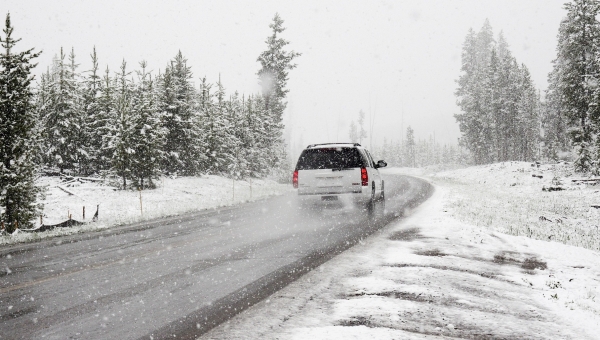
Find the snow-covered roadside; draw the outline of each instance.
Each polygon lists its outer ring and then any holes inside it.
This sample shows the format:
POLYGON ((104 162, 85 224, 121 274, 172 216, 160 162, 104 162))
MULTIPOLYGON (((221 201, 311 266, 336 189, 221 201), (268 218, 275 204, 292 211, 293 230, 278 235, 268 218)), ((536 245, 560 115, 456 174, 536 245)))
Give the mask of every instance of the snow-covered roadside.
POLYGON ((203 339, 412 339, 447 337, 471 338, 592 339, 600 334, 600 301, 595 301, 599 292, 600 269, 599 254, 590 250, 558 243, 535 240, 522 236, 511 236, 459 221, 450 215, 446 207, 456 199, 451 188, 437 185, 434 196, 413 212, 412 216, 398 222, 333 259, 235 318, 204 335, 203 339))
POLYGON ((278 183, 272 180, 234 181, 223 177, 211 176, 194 177, 162 178, 158 183, 158 188, 139 192, 130 190, 114 190, 108 186, 92 182, 74 182, 67 185, 61 184, 57 177, 43 177, 39 184, 47 188, 44 202, 43 223, 49 225, 65 221, 71 216, 74 220, 90 222, 98 206, 98 222, 75 227, 61 228, 39 233, 21 232, 11 235, 0 236, 0 245, 34 241, 45 238, 109 228, 113 226, 133 223, 161 217, 238 204, 292 191, 291 185, 278 183), (59 185, 74 195, 71 195, 57 187, 59 185), (85 219, 83 219, 83 210, 85 206, 85 219))
POLYGON ((513 235, 522 235, 541 240, 550 240, 600 251, 600 182, 583 182, 584 178, 572 172, 572 164, 544 164, 536 166, 526 162, 505 162, 501 163, 440 172, 426 176, 432 181, 448 188, 452 193, 452 198, 447 207, 452 214, 460 219, 476 225, 513 235))

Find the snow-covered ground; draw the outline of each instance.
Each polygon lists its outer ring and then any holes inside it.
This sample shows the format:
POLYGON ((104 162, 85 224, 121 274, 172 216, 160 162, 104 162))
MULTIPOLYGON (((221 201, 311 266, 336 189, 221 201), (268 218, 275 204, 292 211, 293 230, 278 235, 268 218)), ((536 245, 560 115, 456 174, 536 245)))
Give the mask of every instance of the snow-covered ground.
POLYGON ((505 163, 433 174, 405 169, 388 169, 389 172, 409 173, 430 178, 436 187, 435 195, 410 215, 342 254, 202 337, 208 339, 412 339, 456 337, 460 338, 597 339, 600 333, 600 276, 599 253, 582 246, 593 248, 598 242, 585 230, 598 221, 592 206, 598 191, 592 186, 571 185, 568 167, 556 166, 530 167, 529 163, 505 163), (543 186, 560 186, 569 190, 550 192, 541 191, 543 186))
POLYGON ((429 176, 433 182, 448 188, 452 194, 448 208, 461 219, 476 225, 513 235, 523 235, 542 240, 550 240, 600 251, 600 182, 581 182, 587 179, 572 173, 572 164, 548 164, 537 166, 524 162, 508 162, 435 173, 429 176))
MULTIPOLYGON (((183 177, 173 178, 165 177, 160 180, 156 189, 139 191, 127 190, 115 190, 110 186, 91 181, 77 181, 65 184, 57 177, 42 177, 39 184, 45 188, 45 198, 42 202, 44 206, 42 221, 46 226, 65 221, 70 217, 78 221, 90 222, 98 207, 98 222, 75 227, 61 228, 43 232, 17 232, 16 234, 0 236, 0 245, 31 241, 44 238, 90 231, 167 216, 242 203, 284 193, 292 190, 290 184, 280 184, 271 180, 263 180, 235 181, 222 177, 209 175, 200 177, 183 177), (82 217, 85 206, 85 219, 82 217), (71 193, 61 190, 59 186, 71 193)), ((36 220, 36 227, 39 227, 40 221, 36 220)))

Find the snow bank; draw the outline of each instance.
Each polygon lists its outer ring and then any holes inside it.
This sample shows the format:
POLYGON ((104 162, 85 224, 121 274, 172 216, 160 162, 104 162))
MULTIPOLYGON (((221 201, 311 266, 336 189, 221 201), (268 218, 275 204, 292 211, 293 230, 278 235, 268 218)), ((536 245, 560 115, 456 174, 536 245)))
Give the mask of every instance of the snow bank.
POLYGON ((583 182, 581 177, 572 173, 570 164, 534 165, 524 162, 506 162, 490 165, 473 167, 437 173, 428 177, 434 182, 447 187, 452 193, 453 198, 446 207, 454 216, 473 224, 512 235, 522 235, 541 240, 550 240, 600 251, 600 194, 600 182, 583 182))
MULTIPOLYGON (((222 177, 209 175, 200 177, 183 177, 173 178, 165 177, 160 180, 156 189, 139 191, 125 190, 116 190, 112 187, 94 182, 74 182, 63 185, 58 177, 42 177, 39 184, 46 188, 44 201, 43 224, 50 225, 67 220, 70 214, 73 220, 90 222, 98 206, 99 214, 98 222, 76 227, 61 228, 39 233, 32 233, 19 231, 15 234, 0 236, 0 245, 31 241, 51 237, 85 232, 167 216, 243 203, 285 193, 291 190, 291 185, 280 184, 271 180, 261 180, 235 181, 222 177), (58 186, 69 191, 72 195, 62 190, 58 186), (85 207, 85 220, 83 216, 83 207, 85 207)), ((39 225, 39 220, 35 222, 39 225)))

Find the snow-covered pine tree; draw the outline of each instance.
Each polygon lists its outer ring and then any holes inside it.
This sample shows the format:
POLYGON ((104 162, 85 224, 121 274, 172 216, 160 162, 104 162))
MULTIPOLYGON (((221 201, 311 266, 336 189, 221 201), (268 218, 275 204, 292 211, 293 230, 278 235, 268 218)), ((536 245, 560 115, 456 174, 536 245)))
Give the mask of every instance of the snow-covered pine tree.
POLYGON ((172 74, 168 65, 163 74, 159 74, 156 80, 156 97, 158 106, 162 120, 162 126, 166 132, 164 149, 163 170, 170 174, 176 173, 182 166, 177 147, 177 142, 181 134, 180 119, 176 117, 173 111, 175 99, 174 88, 174 83, 172 74))
POLYGON ((201 79, 199 95, 199 109, 200 111, 203 135, 204 151, 204 155, 201 167, 202 171, 213 174, 218 173, 220 165, 224 161, 221 157, 221 138, 225 131, 223 122, 215 103, 215 94, 211 93, 212 85, 208 83, 205 77, 201 79))
POLYGON ((566 116, 570 138, 577 151, 577 159, 574 164, 577 171, 589 171, 592 167, 592 142, 594 131, 591 118, 599 108, 594 98, 594 92, 598 91, 598 81, 597 76, 600 70, 595 56, 599 55, 600 33, 600 26, 597 18, 600 11, 600 3, 596 0, 574 0, 564 5, 567 15, 560 24, 557 47, 557 56, 554 62, 554 70, 550 77, 551 82, 549 88, 556 92, 560 115, 566 116))
POLYGON ((115 115, 116 95, 116 80, 111 77, 109 68, 107 67, 104 75, 100 84, 98 102, 98 111, 96 117, 93 117, 91 124, 91 138, 93 147, 97 147, 94 162, 94 170, 105 176, 110 169, 114 150, 112 137, 111 133, 114 133, 116 119, 115 115))
POLYGON ((543 150, 543 158, 557 161, 560 155, 569 149, 570 140, 567 131, 567 120, 565 116, 560 114, 561 100, 561 96, 557 89, 558 79, 556 79, 558 71, 556 67, 548 76, 548 86, 545 97, 546 99, 542 106, 542 140, 544 145, 543 150))
POLYGON ((485 112, 485 95, 487 72, 488 65, 491 59, 491 47, 493 39, 487 19, 481 31, 477 33, 470 29, 463 45, 461 74, 457 82, 458 86, 456 93, 457 99, 457 104, 461 109, 461 113, 455 114, 462 136, 462 142, 471 152, 476 164, 483 164, 489 161, 489 124, 485 112))
POLYGON ((349 137, 351 142, 354 143, 358 143, 359 141, 359 135, 357 127, 354 121, 353 120, 350 122, 349 133, 349 137))
POLYGON ((52 82, 50 86, 50 102, 49 107, 45 121, 46 125, 45 130, 45 135, 47 155, 51 166, 58 166, 61 172, 66 170, 77 171, 80 154, 79 146, 80 140, 79 131, 82 113, 79 98, 79 91, 76 79, 77 75, 75 72, 74 55, 70 66, 65 61, 66 55, 61 47, 60 55, 56 60, 52 82))
MULTIPOLYGON (((514 87, 518 85, 518 70, 515 59, 511 54, 508 44, 504 37, 503 32, 500 32, 495 50, 497 56, 496 65, 496 76, 491 85, 495 88, 494 99, 495 103, 494 108, 494 120, 495 148, 496 153, 493 161, 506 161, 514 158, 515 140, 518 136, 515 131, 516 103, 519 94, 514 87)), ((494 63, 494 60, 490 65, 494 63)))
POLYGON ((244 117, 244 105, 237 92, 236 92, 228 99, 226 107, 227 120, 229 123, 229 128, 231 132, 224 141, 225 147, 230 158, 227 171, 232 178, 239 179, 246 178, 249 174, 246 157, 246 150, 248 146, 243 144, 243 140, 247 140, 248 131, 244 117))
POLYGON ((366 138, 367 137, 367 133, 365 129, 365 112, 362 110, 359 111, 358 126, 358 142, 362 144, 362 140, 366 138))
POLYGON ((487 19, 482 30, 476 34, 473 30, 469 31, 463 47, 461 75, 458 80, 457 102, 462 112, 456 115, 462 135, 461 144, 470 151, 476 164, 482 164, 500 161, 517 160, 532 160, 535 156, 532 151, 539 138, 539 117, 530 110, 534 107, 539 108, 539 96, 532 96, 535 90, 530 79, 523 80, 523 72, 510 52, 508 45, 501 32, 496 45, 493 38, 491 27, 487 19), (522 98, 527 93, 527 99, 522 98))
POLYGON ((254 103, 254 114, 256 125, 254 135, 259 150, 258 154, 260 158, 255 167, 255 171, 263 177, 273 172, 273 169, 279 165, 276 161, 278 150, 279 141, 273 141, 277 136, 277 131, 281 131, 274 128, 274 126, 279 126, 271 120, 263 96, 256 96, 254 103))
POLYGON ((30 70, 36 66, 31 60, 39 55, 31 49, 21 52, 14 51, 15 44, 20 40, 12 37, 13 29, 10 18, 10 14, 7 14, 3 31, 5 36, 0 38, 4 51, 0 56, 0 141, 0 215, 0 220, 6 225, 9 232, 13 231, 16 226, 23 227, 28 227, 36 215, 36 200, 39 190, 34 183, 36 167, 35 162, 35 155, 37 139, 35 135, 36 111, 33 106, 33 99, 34 95, 31 89, 32 76, 30 70))
POLYGON ((499 160, 501 154, 503 141, 501 131, 503 120, 501 107, 502 99, 500 95, 501 89, 499 85, 500 71, 499 59, 495 48, 492 47, 488 63, 485 74, 482 91, 482 101, 481 112, 479 112, 478 117, 481 129, 478 137, 481 156, 484 163, 489 163, 499 160))
POLYGON ((263 148, 266 144, 265 137, 265 128, 262 121, 266 114, 264 114, 265 109, 262 102, 263 98, 259 95, 250 95, 246 101, 244 115, 246 122, 245 126, 248 128, 247 137, 247 141, 250 143, 245 146, 247 156, 248 172, 250 177, 263 177, 269 174, 270 170, 268 166, 268 163, 264 155, 268 150, 263 148))
POLYGON ((132 147, 132 138, 134 127, 132 108, 132 85, 126 67, 126 62, 123 61, 119 72, 116 76, 115 82, 116 84, 113 110, 110 115, 112 119, 108 133, 108 151, 111 156, 111 171, 116 175, 122 179, 122 189, 127 189, 127 179, 131 178, 132 170, 132 156, 135 151, 132 147))
POLYGON ((242 102, 241 115, 239 119, 242 125, 241 133, 239 137, 240 145, 242 149, 244 162, 244 177, 258 177, 253 167, 254 163, 258 161, 257 155, 259 151, 256 147, 256 135, 255 131, 256 125, 255 118, 253 115, 254 107, 253 109, 254 102, 253 97, 249 96, 248 98, 243 97, 242 102))
POLYGON ((161 125, 161 119, 155 98, 152 79, 147 70, 147 63, 143 61, 139 63, 141 70, 137 71, 138 81, 134 88, 132 95, 132 107, 131 111, 133 128, 131 132, 130 141, 130 147, 134 150, 130 155, 132 185, 142 190, 146 188, 155 188, 153 180, 159 178, 162 164, 164 139, 165 139, 165 130, 161 125))
POLYGON ((288 79, 289 70, 296 68, 296 64, 291 62, 302 54, 292 51, 286 51, 285 47, 290 43, 279 36, 286 29, 282 26, 284 22, 277 12, 269 26, 272 30, 272 35, 267 38, 267 50, 260 54, 257 61, 261 63, 261 68, 258 72, 262 92, 267 110, 272 113, 272 117, 276 123, 280 123, 282 119, 282 115, 286 105, 284 99, 289 91, 286 87, 288 79))
POLYGON ((231 119, 233 118, 229 111, 229 104, 226 100, 226 95, 224 86, 219 78, 214 96, 215 100, 213 107, 213 119, 212 126, 214 137, 213 141, 218 142, 209 144, 210 155, 213 159, 211 173, 230 174, 230 169, 233 163, 234 154, 236 153, 237 143, 233 134, 233 125, 231 119))
POLYGON ((400 134, 400 139, 396 141, 392 141, 391 145, 391 149, 389 159, 384 159, 394 166, 402 166, 403 158, 402 153, 401 155, 402 150, 402 146, 401 139, 402 141, 402 137, 400 134))
MULTIPOLYGON (((527 113, 527 111, 519 110, 519 105, 523 103, 523 96, 525 91, 531 88, 535 91, 534 86, 530 78, 525 83, 523 80, 523 71, 519 66, 515 58, 511 56, 506 62, 505 71, 507 80, 505 88, 505 106, 507 123, 505 125, 505 131, 504 133, 506 140, 505 144, 508 151, 504 160, 506 161, 513 160, 532 161, 535 159, 529 158, 527 160, 522 152, 522 143, 532 142, 526 138, 532 137, 536 139, 540 132, 537 118, 527 113), (534 137, 530 135, 526 136, 522 133, 526 130, 537 135, 534 137), (536 119, 532 122, 527 119, 536 119), (533 125, 533 129, 528 128, 533 125)), ((538 106, 538 102, 532 104, 538 106)), ((533 100, 535 98, 528 98, 533 100)))
POLYGON ((246 141, 248 143, 246 147, 247 153, 247 159, 249 176, 254 177, 262 177, 268 174, 270 171, 267 154, 270 151, 267 147, 268 143, 265 130, 264 119, 269 116, 265 113, 266 110, 264 105, 262 96, 250 96, 246 102, 245 117, 248 132, 246 141))
POLYGON ((406 132, 406 140, 403 144, 405 147, 405 154, 404 158, 406 159, 405 166, 414 167, 416 166, 416 145, 414 137, 414 130, 408 125, 406 132))
POLYGON ((180 50, 175 58, 169 63, 163 75, 159 77, 157 86, 158 94, 157 100, 163 119, 162 123, 167 132, 164 150, 165 151, 164 170, 173 173, 177 172, 188 175, 195 175, 199 170, 199 161, 202 150, 201 144, 202 132, 198 124, 198 110, 196 101, 197 95, 191 80, 192 76, 191 69, 188 65, 180 50))
MULTIPOLYGON (((37 89, 35 92, 35 106, 37 118, 47 117, 50 109, 51 101, 51 87, 52 77, 48 66, 46 73, 40 75, 40 81, 37 85, 37 89)), ((45 123, 44 119, 38 119, 36 123, 37 126, 39 142, 37 146, 37 159, 36 163, 41 165, 48 164, 46 154, 46 150, 44 136, 45 123)))
POLYGON ((71 134, 72 136, 72 144, 70 148, 73 152, 71 156, 72 162, 71 168, 78 174, 86 174, 89 168, 91 159, 86 143, 90 139, 86 128, 87 120, 83 98, 83 89, 80 80, 81 76, 77 70, 79 64, 75 64, 75 55, 73 47, 69 55, 68 76, 73 86, 71 97, 72 99, 73 121, 71 134))
POLYGON ((441 158, 441 162, 444 164, 452 164, 452 158, 451 151, 450 147, 446 144, 444 144, 442 151, 441 158))
POLYGON ((201 119, 198 121, 202 124, 200 127, 203 133, 202 137, 203 149, 202 158, 200 159, 199 170, 202 172, 208 173, 213 172, 214 164, 219 162, 216 160, 217 154, 215 150, 218 146, 218 137, 216 124, 217 119, 214 106, 214 95, 212 92, 211 94, 212 86, 207 80, 205 76, 204 78, 201 78, 200 88, 198 94, 198 109, 201 119))
POLYGON ((297 67, 292 61, 302 54, 292 51, 286 51, 285 47, 290 43, 279 36, 284 32, 283 21, 277 12, 269 26, 272 30, 272 34, 266 39, 267 49, 260 54, 257 60, 261 64, 261 68, 257 73, 262 90, 263 101, 268 117, 265 117, 264 122, 268 124, 265 131, 268 137, 267 142, 266 149, 269 150, 268 157, 271 169, 277 169, 285 166, 286 159, 284 143, 282 136, 283 129, 282 116, 287 104, 285 99, 289 90, 286 88, 287 84, 289 71, 297 67))
POLYGON ((518 134, 518 145, 517 156, 515 159, 523 161, 532 161, 539 158, 540 114, 540 102, 539 95, 533 84, 529 71, 523 63, 520 69, 520 89, 521 95, 517 104, 517 123, 519 127, 518 134))
POLYGON ((390 145, 386 137, 384 137, 382 149, 380 153, 380 157, 381 156, 383 160, 389 160, 390 158, 390 145))
POLYGON ((92 66, 83 80, 82 91, 83 120, 81 128, 84 137, 81 145, 85 158, 82 159, 80 172, 85 175, 97 172, 102 168, 99 165, 100 151, 102 147, 102 136, 98 133, 97 129, 102 129, 101 124, 107 122, 101 119, 100 113, 101 109, 99 98, 101 93, 102 81, 99 71, 98 59, 95 46, 91 54, 92 66))

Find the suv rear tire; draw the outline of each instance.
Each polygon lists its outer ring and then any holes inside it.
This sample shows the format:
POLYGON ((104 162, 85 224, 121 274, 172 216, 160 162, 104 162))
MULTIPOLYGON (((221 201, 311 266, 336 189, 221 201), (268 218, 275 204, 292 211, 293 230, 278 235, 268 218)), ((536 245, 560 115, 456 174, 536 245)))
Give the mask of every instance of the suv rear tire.
POLYGON ((366 204, 366 209, 369 215, 372 215, 375 209, 376 198, 375 197, 375 185, 373 182, 372 186, 372 190, 371 195, 369 200, 366 204))

